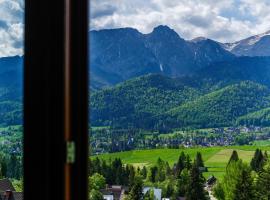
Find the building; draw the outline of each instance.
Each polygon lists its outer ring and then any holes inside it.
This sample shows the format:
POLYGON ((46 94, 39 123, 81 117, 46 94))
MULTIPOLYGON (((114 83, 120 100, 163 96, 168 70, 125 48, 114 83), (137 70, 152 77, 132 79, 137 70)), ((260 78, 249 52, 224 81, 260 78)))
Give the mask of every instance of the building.
POLYGON ((1 180, 0 181, 0 200, 23 200, 23 193, 21 192, 16 192, 15 189, 12 184, 10 180, 8 179, 3 179, 1 180))
POLYGON ((215 185, 217 180, 216 177, 214 177, 213 175, 211 176, 207 179, 205 184, 206 188, 209 192, 210 189, 211 191, 214 185, 215 185))
POLYGON ((107 188, 106 189, 102 189, 100 192, 102 193, 104 199, 107 200, 122 200, 124 196, 126 190, 127 189, 121 186, 118 186, 114 185, 112 186, 107 186, 107 188))
POLYGON ((148 191, 153 190, 155 198, 157 199, 155 200, 161 200, 162 190, 160 189, 155 188, 151 187, 145 187, 144 186, 143 191, 144 196, 148 191))

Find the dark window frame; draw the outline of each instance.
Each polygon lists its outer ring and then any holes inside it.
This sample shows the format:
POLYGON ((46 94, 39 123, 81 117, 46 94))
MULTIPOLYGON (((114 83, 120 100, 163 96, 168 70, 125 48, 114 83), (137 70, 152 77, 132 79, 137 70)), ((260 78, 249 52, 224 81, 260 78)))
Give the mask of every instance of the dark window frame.
POLYGON ((70 0, 70 20, 68 21, 70 26, 70 53, 69 66, 70 74, 69 79, 67 82, 65 76, 66 68, 65 55, 66 43, 64 39, 66 36, 65 26, 66 6, 66 0, 25 0, 25 46, 24 81, 24 200, 32 199, 47 200, 87 200, 88 189, 87 185, 88 141, 88 71, 87 67, 88 47, 88 4, 87 0, 70 0), (68 163, 66 158, 67 146, 67 142, 74 142, 75 146, 75 163, 68 163), (68 106, 70 110, 70 129, 68 138, 65 129, 67 112, 64 106, 68 100, 68 106), (65 87, 68 82, 69 87, 70 95, 65 96, 65 87))

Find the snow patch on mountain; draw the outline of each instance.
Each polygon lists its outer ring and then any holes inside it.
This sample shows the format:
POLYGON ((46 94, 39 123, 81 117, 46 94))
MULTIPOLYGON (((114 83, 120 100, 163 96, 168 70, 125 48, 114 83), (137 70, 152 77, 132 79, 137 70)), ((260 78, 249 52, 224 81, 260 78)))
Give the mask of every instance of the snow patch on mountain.
POLYGON ((163 72, 164 71, 163 66, 164 65, 160 64, 160 71, 163 72))

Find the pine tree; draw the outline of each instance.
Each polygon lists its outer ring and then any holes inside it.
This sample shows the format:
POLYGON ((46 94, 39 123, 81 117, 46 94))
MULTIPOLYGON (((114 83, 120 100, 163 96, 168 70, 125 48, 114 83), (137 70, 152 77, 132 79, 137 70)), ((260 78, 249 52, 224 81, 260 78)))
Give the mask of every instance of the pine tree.
POLYGON ((205 191, 204 190, 204 184, 205 180, 202 175, 199 169, 198 164, 199 163, 194 163, 194 164, 192 167, 190 174, 189 183, 187 188, 186 199, 189 200, 207 200, 208 198, 205 191))
POLYGON ((176 190, 177 196, 184 197, 186 194, 188 190, 187 185, 188 187, 190 177, 188 169, 185 168, 181 173, 179 179, 177 181, 177 192, 176 190))
POLYGON ((253 170, 257 172, 259 172, 262 168, 264 164, 265 159, 263 154, 261 150, 257 149, 256 150, 254 156, 251 161, 250 165, 252 169, 253 170))
POLYGON ((179 157, 178 161, 176 165, 175 171, 175 175, 178 176, 180 175, 182 170, 185 168, 186 156, 184 152, 181 152, 180 156, 179 157))
POLYGON ((143 196, 143 184, 142 177, 138 176, 137 176, 134 178, 134 182, 128 195, 127 199, 130 200, 142 200, 143 196))
POLYGON ((239 159, 237 151, 233 150, 232 154, 228 162, 227 166, 233 161, 238 161, 239 159))
POLYGON ((132 186, 134 184, 135 178, 135 170, 133 166, 131 166, 133 165, 129 166, 129 186, 132 186))
POLYGON ((197 152, 196 157, 194 162, 195 164, 198 168, 203 167, 204 167, 204 164, 201 153, 199 152, 197 152))
POLYGON ((236 200, 236 199, 243 200, 248 199, 253 200, 254 198, 254 189, 253 180, 250 167, 246 164, 243 163, 242 160, 234 161, 232 160, 230 164, 227 167, 225 176, 224 176, 222 184, 226 200, 231 200, 229 199, 236 200))
POLYGON ((20 178, 20 170, 19 168, 20 164, 18 159, 16 155, 15 154, 11 154, 8 164, 7 170, 8 168, 7 175, 8 177, 18 179, 20 178))
POLYGON ((221 183, 219 182, 214 186, 213 191, 213 195, 216 199, 221 200, 225 200, 225 193, 221 183))
POLYGON ((141 171, 141 174, 144 180, 145 178, 146 180, 147 174, 147 169, 144 165, 141 171))
POLYGON ((192 165, 192 163, 190 162, 192 162, 189 155, 187 155, 186 158, 185 169, 186 167, 189 171, 191 169, 192 165))
POLYGON ((239 177, 238 178, 235 188, 235 199, 240 200, 248 200, 246 199, 253 200, 253 199, 255 200, 253 180, 251 176, 251 171, 246 165, 241 171, 241 173, 239 177))
POLYGON ((150 168, 149 181, 153 183, 157 182, 156 181, 156 179, 158 168, 155 166, 150 168))
POLYGON ((262 171, 259 172, 257 176, 256 187, 256 191, 255 196, 256 194, 256 199, 266 200, 270 199, 270 163, 268 162, 265 167, 264 167, 262 171))
POLYGON ((174 188, 171 182, 169 182, 166 187, 166 192, 165 196, 168 197, 172 197, 174 193, 174 188))

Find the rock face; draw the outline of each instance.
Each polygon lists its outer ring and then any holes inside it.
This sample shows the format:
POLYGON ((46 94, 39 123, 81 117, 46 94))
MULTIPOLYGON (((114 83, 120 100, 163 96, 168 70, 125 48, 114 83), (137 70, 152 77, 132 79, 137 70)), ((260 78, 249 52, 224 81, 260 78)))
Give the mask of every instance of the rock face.
POLYGON ((90 49, 91 55, 90 60, 92 84, 93 87, 98 87, 106 85, 111 85, 138 76, 150 73, 159 73, 174 77, 193 74, 196 71, 212 62, 232 60, 234 55, 222 47, 219 43, 209 39, 201 40, 186 41, 182 38, 172 29, 167 26, 157 26, 150 34, 142 34, 135 29, 127 28, 93 31, 90 32, 90 49))

